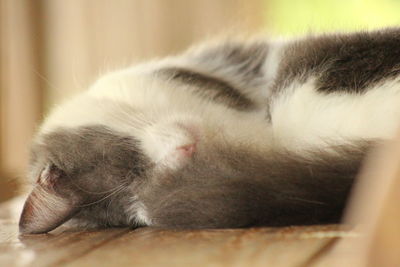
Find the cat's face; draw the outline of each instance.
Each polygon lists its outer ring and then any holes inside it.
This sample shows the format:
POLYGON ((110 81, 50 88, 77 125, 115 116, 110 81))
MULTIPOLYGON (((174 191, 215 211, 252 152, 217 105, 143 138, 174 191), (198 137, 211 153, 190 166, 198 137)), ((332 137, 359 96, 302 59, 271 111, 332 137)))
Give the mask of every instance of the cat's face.
POLYGON ((91 125, 72 128, 59 128, 38 137, 32 148, 30 173, 35 185, 25 204, 20 221, 20 232, 25 233, 42 233, 50 231, 69 220, 83 227, 131 226, 151 225, 165 227, 195 228, 236 227, 251 224, 253 211, 248 204, 255 198, 262 198, 256 192, 266 192, 259 187, 264 185, 244 178, 249 172, 248 167, 253 168, 251 163, 254 159, 248 154, 240 152, 227 142, 215 142, 212 136, 224 137, 223 130, 214 135, 206 134, 200 121, 177 118, 160 122, 147 126, 144 136, 135 136, 113 130, 102 125, 91 125))
POLYGON ((40 134, 32 146, 30 170, 30 177, 34 182, 34 188, 25 204, 20 223, 20 230, 24 233, 39 233, 49 231, 72 218, 81 225, 94 226, 126 226, 149 225, 150 221, 144 201, 149 194, 149 188, 164 183, 159 180, 164 175, 178 172, 187 165, 194 164, 194 156, 201 158, 198 148, 201 144, 198 130, 194 124, 181 119, 176 118, 172 120, 148 125, 143 129, 144 135, 138 136, 122 133, 101 125, 92 125, 69 128, 57 128, 45 134, 40 134))
MULTIPOLYGON (((131 184, 139 184, 145 172, 150 166, 150 162, 140 150, 135 139, 114 132, 102 126, 89 126, 73 129, 59 129, 43 136, 32 146, 30 174, 34 180, 35 186, 25 205, 24 211, 21 218, 21 229, 26 232, 44 232, 51 229, 80 212, 84 208, 92 209, 103 199, 110 198, 114 195, 121 195, 131 184)), ((110 222, 101 221, 101 218, 96 219, 96 213, 93 213, 93 220, 100 223, 122 224, 122 218, 111 218, 110 222)), ((109 202, 111 209, 119 208, 120 201, 125 201, 119 197, 114 199, 115 203, 109 202)), ((102 212, 97 215, 102 216, 102 212)))
MULTIPOLYGON (((247 224, 246 217, 239 210, 249 211, 243 204, 244 191, 243 185, 238 186, 233 178, 242 176, 248 163, 230 159, 242 160, 242 156, 234 155, 233 146, 237 144, 231 133, 241 132, 236 122, 238 117, 248 113, 232 111, 223 106, 217 106, 195 98, 191 95, 162 84, 139 82, 132 88, 133 81, 127 88, 121 81, 130 81, 130 76, 106 79, 99 83, 94 93, 90 91, 70 100, 53 111, 43 124, 32 147, 29 175, 35 185, 25 204, 20 221, 20 232, 25 233, 41 233, 50 231, 70 219, 84 226, 126 226, 153 225, 165 227, 202 227, 241 226, 247 224), (239 168, 243 170, 242 174, 238 173, 239 168)), ((252 122, 263 118, 245 117, 240 126, 246 134, 259 132, 252 122)), ((257 139, 259 134, 253 134, 251 139, 257 139)), ((254 191, 254 183, 248 187, 254 191)), ((259 127, 264 130, 263 122, 259 127)))

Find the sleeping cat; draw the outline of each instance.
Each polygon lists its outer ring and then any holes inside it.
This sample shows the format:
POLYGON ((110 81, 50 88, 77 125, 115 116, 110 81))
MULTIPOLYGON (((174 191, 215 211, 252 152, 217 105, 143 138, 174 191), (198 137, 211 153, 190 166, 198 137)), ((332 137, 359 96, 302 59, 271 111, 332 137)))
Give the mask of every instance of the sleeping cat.
POLYGON ((377 31, 313 36, 285 41, 253 40, 244 42, 232 41, 204 45, 191 49, 184 54, 110 73, 101 78, 88 90, 59 106, 46 118, 33 142, 29 175, 35 185, 25 204, 20 221, 20 233, 42 233, 50 231, 67 221, 81 227, 131 226, 136 227, 145 225, 170 228, 213 228, 328 223, 339 221, 348 196, 365 154, 378 142, 393 136, 400 121, 400 29, 393 28, 377 31))

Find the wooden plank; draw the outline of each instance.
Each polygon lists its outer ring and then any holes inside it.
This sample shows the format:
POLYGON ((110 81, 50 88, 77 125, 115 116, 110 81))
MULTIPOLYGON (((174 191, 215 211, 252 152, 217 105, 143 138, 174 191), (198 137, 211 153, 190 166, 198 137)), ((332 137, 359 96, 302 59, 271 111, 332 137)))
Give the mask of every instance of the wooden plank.
POLYGON ((346 224, 357 225, 358 231, 362 234, 361 238, 350 240, 341 240, 329 254, 318 262, 317 266, 349 266, 353 267, 394 266, 400 266, 400 211, 398 207, 400 200, 400 132, 396 139, 388 142, 374 153, 370 156, 360 176, 358 185, 355 191, 347 213, 346 224), (351 262, 344 262, 339 260, 345 258, 352 253, 351 262))
POLYGON ((103 266, 107 265, 128 266, 206 266, 307 266, 329 246, 338 238, 345 237, 353 237, 355 234, 336 225, 297 227, 203 230, 167 230, 152 228, 140 228, 135 230, 121 229, 107 229, 99 231, 76 231, 63 227, 49 234, 18 236, 17 227, 18 218, 24 198, 23 197, 0 206, 0 266, 103 266))
POLYGON ((300 266, 307 263, 309 259, 335 237, 347 234, 336 226, 327 226, 325 227, 300 227, 278 228, 258 228, 248 229, 208 230, 186 231, 145 228, 135 230, 111 241, 86 255, 71 262, 66 266, 103 266, 110 264, 117 266, 228 266, 300 266))
POLYGON ((100 231, 91 231, 75 232, 61 231, 55 234, 37 235, 18 236, 14 231, 16 228, 16 224, 8 224, 0 219, 1 232, 6 234, 0 234, 2 241, 0 244, 0 266, 50 266, 61 265, 83 255, 109 241, 125 233, 127 229, 108 229, 100 231))
POLYGON ((109 240, 118 236, 124 233, 124 230, 118 229, 109 229, 99 232, 64 233, 54 236, 43 236, 43 235, 19 238, 19 242, 17 242, 6 244, 1 244, 0 248, 2 252, 0 256, 0 263, 4 266, 12 266, 19 265, 14 261, 17 259, 22 259, 25 265, 34 266, 50 266, 59 265, 72 260, 103 244, 109 240))
POLYGON ((400 132, 395 140, 390 141, 379 151, 370 157, 370 163, 364 171, 362 184, 360 186, 351 209, 349 211, 349 221, 355 224, 363 224, 362 228, 366 235, 359 245, 361 252, 360 266, 366 266, 370 267, 379 266, 400 266, 400 212, 399 208, 400 196, 400 132))
POLYGON ((51 234, 18 236, 18 218, 25 197, 21 197, 0 205, 0 266, 54 266, 74 259, 101 245, 106 242, 123 234, 129 230, 125 229, 110 229, 99 231, 87 231, 77 232, 64 227, 52 232, 51 234))

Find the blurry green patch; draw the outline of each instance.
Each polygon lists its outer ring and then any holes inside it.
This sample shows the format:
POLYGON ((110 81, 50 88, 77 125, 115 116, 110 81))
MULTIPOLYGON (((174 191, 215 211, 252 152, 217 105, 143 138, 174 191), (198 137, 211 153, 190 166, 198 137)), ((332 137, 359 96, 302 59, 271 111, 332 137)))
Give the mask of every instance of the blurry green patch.
POLYGON ((340 30, 350 30, 371 29, 375 28, 400 25, 400 0, 265 0, 265 17, 267 30, 273 34, 290 35, 311 32, 331 31, 340 30))

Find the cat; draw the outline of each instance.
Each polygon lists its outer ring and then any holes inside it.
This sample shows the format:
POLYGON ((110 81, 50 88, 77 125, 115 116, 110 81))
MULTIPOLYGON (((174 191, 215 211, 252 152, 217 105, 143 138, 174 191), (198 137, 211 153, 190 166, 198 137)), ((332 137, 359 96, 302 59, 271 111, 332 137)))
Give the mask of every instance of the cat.
POLYGON ((286 40, 229 40, 196 46, 179 55, 149 62, 107 74, 94 83, 89 89, 55 108, 45 120, 33 141, 28 177, 34 182, 34 186, 24 205, 20 220, 20 233, 46 233, 67 222, 78 227, 152 226, 167 228, 230 228, 254 226, 276 226, 333 223, 339 221, 363 159, 370 149, 386 139, 393 137, 400 121, 400 28, 391 28, 368 32, 342 33, 313 35, 286 40))

